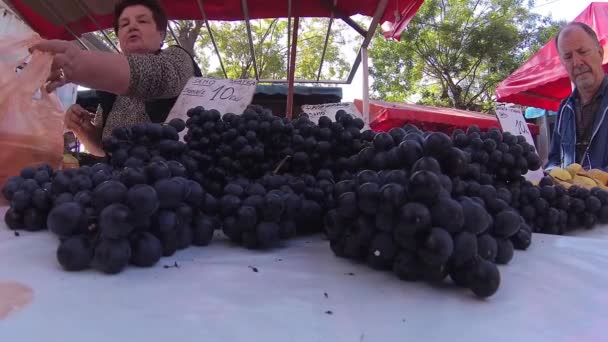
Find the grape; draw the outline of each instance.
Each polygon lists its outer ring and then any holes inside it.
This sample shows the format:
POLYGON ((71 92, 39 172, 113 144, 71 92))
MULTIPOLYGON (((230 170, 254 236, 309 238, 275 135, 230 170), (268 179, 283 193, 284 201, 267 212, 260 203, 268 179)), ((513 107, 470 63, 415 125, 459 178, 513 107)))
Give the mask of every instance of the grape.
POLYGON ((477 237, 473 234, 469 232, 465 231, 457 234, 454 238, 453 245, 454 245, 453 252, 450 259, 453 265, 457 266, 461 266, 469 262, 474 259, 477 254, 478 249, 477 244, 477 237))
POLYGON ((373 238, 370 245, 368 254, 367 261, 370 266, 375 269, 385 269, 390 267, 393 265, 393 261, 398 251, 397 247, 394 243, 391 235, 384 233, 378 233, 373 238))
POLYGON ((93 190, 93 203, 96 208, 100 210, 106 207, 111 204, 116 203, 121 203, 125 199, 128 188, 120 182, 111 180, 100 184, 93 190))
POLYGON ((214 231, 217 227, 215 221, 207 217, 201 215, 194 220, 194 224, 192 228, 192 244, 196 246, 205 246, 209 244, 212 239, 214 231))
POLYGON ((88 239, 83 235, 75 235, 61 241, 59 245, 56 253, 58 261, 65 270, 70 271, 80 271, 86 269, 90 266, 94 253, 94 251, 88 239))
POLYGON ((422 272, 422 267, 419 261, 415 255, 407 252, 401 251, 396 257, 394 261, 393 267, 393 271, 401 280, 410 281, 415 281, 421 278, 422 272))
POLYGON ((45 217, 46 212, 42 212, 34 208, 29 208, 25 210, 23 215, 24 229, 30 231, 38 231, 46 229, 46 215, 45 217))
POLYGON ((184 182, 180 181, 178 177, 174 177, 172 178, 167 178, 159 180, 154 184, 154 190, 156 191, 157 197, 159 201, 159 207, 163 209, 171 209, 175 208, 184 200, 186 191, 184 182))
POLYGON ((417 234, 430 228, 431 224, 431 214, 427 207, 420 203, 410 202, 400 208, 399 213, 399 217, 394 231, 395 239, 399 245, 400 244, 405 241, 411 239, 413 235, 417 234))
POLYGON ((514 235, 519 230, 521 222, 519 215, 515 211, 511 210, 504 210, 496 215, 493 230, 493 234, 501 237, 508 238, 514 235))
POLYGON ((511 240, 505 239, 497 239, 497 253, 495 261, 498 264, 508 264, 513 257, 514 251, 514 246, 511 240))
POLYGON ((241 204, 241 201, 239 197, 232 195, 224 195, 220 200, 219 206, 221 211, 222 215, 227 216, 229 216, 235 214, 241 204))
POLYGON ((478 252, 476 253, 482 258, 489 261, 494 261, 498 252, 498 248, 496 240, 489 234, 482 234, 477 239, 478 252))
POLYGON ((17 211, 22 211, 26 209, 30 206, 31 202, 31 196, 28 192, 23 190, 19 190, 14 193, 10 204, 13 209, 17 211))
POLYGON ((43 189, 36 189, 32 195, 31 200, 31 204, 36 208, 43 211, 50 209, 51 205, 51 198, 49 192, 43 189))
POLYGON ((277 223, 273 222, 263 221, 258 224, 256 230, 257 238, 259 245, 263 248, 267 248, 272 247, 276 245, 280 239, 280 227, 277 223))
POLYGON ((264 198, 263 212, 263 216, 264 220, 271 222, 277 222, 279 221, 284 209, 282 198, 280 196, 269 193, 264 198))
POLYGON ((5 222, 10 230, 19 230, 24 229, 24 225, 23 218, 22 214, 17 212, 14 208, 8 208, 5 214, 5 222))
POLYGON ((151 216, 159 207, 159 200, 155 188, 149 185, 143 184, 139 184, 132 187, 127 191, 126 198, 126 203, 135 215, 147 216, 151 216))
MULTIPOLYGON (((365 262, 374 269, 391 269, 403 280, 443 281, 448 274, 457 284, 469 287, 479 296, 489 296, 496 291, 501 277, 492 263, 508 263, 515 249, 526 249, 531 243, 531 225, 538 231, 562 233, 570 222, 591 225, 608 220, 608 193, 585 191, 574 186, 568 191, 544 178, 540 188, 525 181, 521 176, 541 162, 533 148, 523 139, 496 129, 483 132, 477 127, 454 131, 451 137, 441 132, 425 132, 410 124, 386 132, 360 131, 365 123, 340 110, 335 122, 323 116, 316 126, 305 114, 294 120, 273 116, 271 112, 258 106, 250 106, 242 113, 221 113, 199 107, 187 110, 188 121, 172 120, 167 124, 143 124, 115 129, 111 137, 102 142, 110 161, 78 169, 53 172, 49 166, 29 168, 7 181, 2 193, 12 203, 4 218, 10 228, 40 229, 46 225, 74 249, 94 255, 93 266, 107 273, 119 273, 129 262, 138 266, 152 266, 162 255, 168 256, 189 245, 206 246, 220 227, 231 241, 248 248, 271 248, 297 233, 317 232, 323 227, 335 255, 365 262), (184 142, 177 140, 183 131, 184 142)), ((90 256, 82 269, 92 264, 90 256)))
POLYGON ((7 181, 2 190, 2 193, 5 198, 9 201, 11 201, 13 197, 14 193, 20 189, 21 183, 25 180, 20 176, 11 176, 7 181))
POLYGON ((495 264, 485 260, 480 260, 470 273, 470 287, 473 293, 481 298, 485 298, 493 295, 497 290, 500 284, 500 274, 495 264))
POLYGON ((31 179, 35 177, 36 173, 36 169, 32 167, 27 167, 21 170, 20 176, 25 179, 31 179))
POLYGON ((132 212, 127 206, 117 203, 116 204, 112 204, 104 208, 101 212, 99 218, 99 225, 102 239, 119 239, 126 238, 133 229, 132 220, 132 212))
POLYGON ((462 228, 465 221, 463 209, 459 202, 450 198, 445 199, 440 199, 432 206, 431 210, 432 224, 438 227, 442 227, 451 233, 458 233, 462 228))
POLYGON ((153 221, 152 219, 153 225, 152 224, 153 231, 159 239, 162 234, 174 232, 178 224, 178 219, 176 214, 174 211, 164 210, 159 210, 154 216, 153 221))
POLYGON ((56 206, 50 211, 47 220, 47 226, 50 231, 61 237, 72 236, 84 228, 82 220, 83 214, 83 209, 78 203, 72 202, 67 202, 56 206))
POLYGON ((454 246, 452 238, 446 230, 441 228, 432 228, 425 240, 422 249, 419 250, 419 257, 427 264, 433 266, 437 266, 445 263, 452 254, 454 246))
POLYGON ((409 184, 409 193, 412 200, 421 202, 427 204, 433 203, 437 199, 441 186, 439 179, 436 174, 429 171, 418 171, 411 176, 409 184))
POLYGON ((115 274, 121 272, 128 264, 131 257, 131 248, 128 241, 124 239, 114 240, 102 239, 95 248, 94 253, 93 266, 103 272, 109 274, 115 274))

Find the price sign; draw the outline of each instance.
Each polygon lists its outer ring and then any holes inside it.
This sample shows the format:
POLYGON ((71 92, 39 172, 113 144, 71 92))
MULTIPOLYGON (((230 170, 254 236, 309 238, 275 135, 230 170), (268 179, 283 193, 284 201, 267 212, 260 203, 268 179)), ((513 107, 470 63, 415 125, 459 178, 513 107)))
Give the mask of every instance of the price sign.
POLYGON ((230 113, 241 114, 251 102, 256 88, 257 80, 241 79, 218 79, 199 77, 192 77, 185 86, 169 114, 167 121, 176 118, 187 119, 186 112, 193 107, 202 106, 206 109, 217 109, 221 114, 230 113))
MULTIPOLYGON (((535 144, 532 136, 529 130, 528 125, 524 118, 523 113, 520 107, 513 106, 509 106, 502 104, 498 104, 495 109, 497 117, 499 121, 503 131, 509 132, 515 135, 523 135, 527 143, 535 147, 535 144)), ((544 176, 542 168, 535 171, 529 171, 524 176, 526 179, 532 182, 538 182, 544 176)))
POLYGON ((301 108, 304 113, 308 114, 310 120, 314 122, 314 123, 318 123, 318 121, 321 116, 325 116, 329 117, 332 121, 336 121, 335 116, 338 110, 343 110, 352 115, 356 118, 362 118, 365 124, 364 129, 369 129, 369 125, 368 118, 364 118, 357 108, 354 104, 349 102, 343 103, 334 103, 314 105, 302 105, 301 108))

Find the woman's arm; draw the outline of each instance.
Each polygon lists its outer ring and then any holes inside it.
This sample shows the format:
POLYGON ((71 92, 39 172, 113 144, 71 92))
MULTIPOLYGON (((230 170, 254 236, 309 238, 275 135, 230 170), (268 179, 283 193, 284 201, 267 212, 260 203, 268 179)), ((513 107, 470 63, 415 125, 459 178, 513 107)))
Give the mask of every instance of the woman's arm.
POLYGON ((48 91, 51 91, 58 87, 70 82, 94 89, 105 91, 119 95, 127 95, 147 99, 168 98, 178 96, 188 79, 193 76, 194 70, 191 58, 188 53, 178 47, 169 47, 159 54, 125 55, 113 53, 86 51, 79 49, 76 45, 69 42, 58 40, 46 40, 35 45, 31 49, 54 53, 54 58, 48 91))
POLYGON ((73 60, 73 73, 69 76, 64 66, 64 72, 67 78, 73 83, 93 89, 104 91, 119 95, 123 95, 127 94, 129 87, 131 78, 128 57, 117 53, 87 51, 81 50, 79 57, 73 60))
POLYGON ((125 56, 114 53, 107 53, 87 51, 82 51, 82 56, 76 61, 75 70, 72 82, 94 89, 102 90, 120 95, 126 95, 146 100, 177 97, 190 78, 195 74, 190 55, 182 49, 177 47, 170 47, 157 54, 137 54, 125 56))

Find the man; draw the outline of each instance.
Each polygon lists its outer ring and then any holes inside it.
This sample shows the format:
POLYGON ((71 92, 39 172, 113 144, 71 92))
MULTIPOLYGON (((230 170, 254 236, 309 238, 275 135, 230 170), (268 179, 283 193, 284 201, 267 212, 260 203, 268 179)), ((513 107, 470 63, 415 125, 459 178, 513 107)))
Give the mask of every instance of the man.
POLYGON ((602 68, 604 52, 595 32, 589 26, 582 23, 574 22, 567 25, 560 30, 555 40, 560 59, 575 87, 571 95, 562 102, 559 108, 546 169, 557 167, 565 167, 573 163, 579 163, 586 169, 608 169, 608 122, 605 117, 608 110, 608 79, 602 68))

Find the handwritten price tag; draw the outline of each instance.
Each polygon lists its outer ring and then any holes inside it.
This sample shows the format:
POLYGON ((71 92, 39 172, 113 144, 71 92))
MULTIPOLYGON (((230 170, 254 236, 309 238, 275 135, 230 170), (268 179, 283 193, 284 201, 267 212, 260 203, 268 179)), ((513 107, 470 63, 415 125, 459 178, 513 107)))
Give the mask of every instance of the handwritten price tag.
POLYGON ((314 105, 302 105, 301 108, 304 113, 308 114, 310 120, 314 122, 314 123, 318 123, 318 121, 321 116, 325 116, 329 117, 332 121, 336 121, 335 117, 337 112, 340 110, 343 110, 347 113, 352 115, 356 118, 362 118, 365 124, 364 129, 369 129, 369 125, 368 118, 364 118, 357 108, 354 104, 349 102, 343 103, 334 103, 314 105))
MULTIPOLYGON (((496 114, 503 131, 509 132, 515 135, 522 135, 530 145, 535 146, 533 138, 529 130, 528 125, 525 120, 522 111, 520 107, 508 106, 500 104, 495 107, 496 114)), ((532 182, 538 182, 544 176, 542 168, 536 171, 529 171, 524 176, 526 179, 532 182)))
POLYGON ((218 79, 199 77, 192 77, 185 86, 169 114, 167 121, 177 118, 187 119, 186 112, 193 107, 202 106, 206 109, 217 109, 221 114, 230 113, 241 114, 251 102, 256 88, 257 80, 241 79, 218 79))

